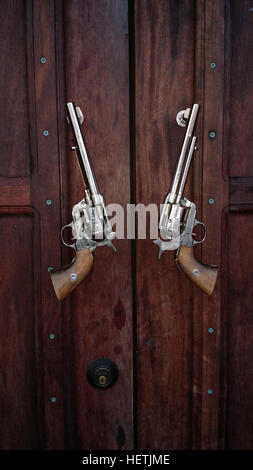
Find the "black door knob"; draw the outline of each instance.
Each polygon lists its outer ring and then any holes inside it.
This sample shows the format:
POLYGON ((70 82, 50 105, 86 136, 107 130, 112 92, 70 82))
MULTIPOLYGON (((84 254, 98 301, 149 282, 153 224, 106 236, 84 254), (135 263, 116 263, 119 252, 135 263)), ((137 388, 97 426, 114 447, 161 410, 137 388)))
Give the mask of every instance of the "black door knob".
POLYGON ((109 359, 105 358, 99 358, 90 363, 87 368, 87 376, 88 380, 93 387, 104 389, 110 387, 117 381, 118 377, 118 369, 115 363, 109 359))

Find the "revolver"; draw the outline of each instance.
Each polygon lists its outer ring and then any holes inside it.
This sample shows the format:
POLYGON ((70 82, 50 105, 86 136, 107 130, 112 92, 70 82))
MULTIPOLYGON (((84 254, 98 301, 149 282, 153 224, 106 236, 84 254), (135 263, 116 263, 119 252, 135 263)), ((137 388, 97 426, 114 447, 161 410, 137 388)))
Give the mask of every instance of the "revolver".
POLYGON ((183 127, 187 127, 181 151, 169 192, 165 199, 161 213, 159 224, 159 238, 153 242, 159 247, 159 259, 164 251, 169 250, 175 250, 176 254, 175 258, 178 266, 192 281, 206 293, 210 296, 214 289, 218 273, 218 266, 203 264, 197 260, 194 254, 193 247, 197 244, 201 243, 205 240, 206 232, 206 225, 196 219, 196 205, 187 199, 183 194, 193 154, 196 147, 196 137, 192 136, 199 108, 199 104, 194 104, 192 107, 182 111, 177 115, 177 123, 183 127), (202 227, 202 236, 198 241, 195 237, 194 228, 199 225, 202 227))
POLYGON ((84 119, 83 114, 80 108, 75 106, 73 102, 67 102, 67 120, 71 127, 73 132, 74 144, 72 148, 76 154, 84 184, 84 196, 82 200, 73 206, 72 213, 72 222, 62 227, 61 232, 61 237, 63 244, 75 250, 75 257, 70 265, 59 269, 51 269, 50 274, 53 286, 58 300, 62 300, 81 283, 91 270, 93 263, 93 252, 97 246, 107 245, 117 252, 112 242, 115 237, 115 232, 113 232, 107 213, 103 197, 100 193, 98 187, 92 168, 81 130, 81 125, 84 119), (72 239, 73 243, 69 244, 64 241, 63 235, 64 231, 69 226, 72 231, 72 239))

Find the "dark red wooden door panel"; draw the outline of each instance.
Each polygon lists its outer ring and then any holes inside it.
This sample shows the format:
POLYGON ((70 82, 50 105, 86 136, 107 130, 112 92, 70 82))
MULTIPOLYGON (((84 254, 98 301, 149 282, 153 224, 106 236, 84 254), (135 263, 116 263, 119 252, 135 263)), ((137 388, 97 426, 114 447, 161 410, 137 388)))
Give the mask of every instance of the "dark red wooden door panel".
POLYGON ((68 0, 38 0, 18 1, 2 2, 0 45, 3 52, 0 75, 1 95, 0 134, 0 227, 1 239, 0 298, 0 449, 143 449, 252 449, 252 410, 252 249, 251 245, 253 194, 251 146, 252 68, 250 45, 252 34, 252 9, 248 1, 175 0, 68 0), (71 207, 83 197, 82 183, 65 116, 65 102, 72 100, 84 110, 84 133, 101 193, 107 203, 119 203, 125 208, 128 203, 162 203, 173 173, 185 131, 176 125, 175 117, 178 111, 198 101, 200 109, 196 130, 198 145, 185 194, 197 203, 198 218, 207 224, 207 239, 195 252, 203 262, 220 264, 219 280, 211 298, 201 293, 176 267, 172 253, 164 254, 160 261, 152 240, 116 240, 116 256, 108 247, 98 248, 94 255, 94 268, 84 283, 60 304, 51 286, 48 269, 71 261, 74 252, 61 246, 60 228, 71 221, 71 207), (119 372, 118 382, 108 390, 98 390, 91 386, 86 377, 87 365, 99 357, 109 358, 117 364, 119 372))
POLYGON ((24 208, 7 209, 0 210, 1 248, 1 298, 0 329, 1 335, 0 344, 1 372, 0 379, 1 397, 0 402, 1 428, 0 443, 1 449, 11 448, 16 449, 36 449, 40 441, 40 430, 39 425, 42 379, 40 371, 41 365, 41 355, 39 349, 41 334, 41 320, 40 297, 34 294, 38 294, 38 278, 39 272, 38 267, 35 263, 37 238, 39 234, 38 229, 38 217, 35 213, 24 208))
POLYGON ((252 406, 252 378, 253 374, 252 365, 253 325, 252 299, 253 293, 252 289, 253 261, 251 239, 245 236, 245 231, 241 228, 246 226, 250 233, 253 227, 253 218, 252 207, 234 206, 230 212, 228 222, 228 244, 227 249, 231 256, 227 260, 228 285, 227 286, 229 294, 227 309, 227 411, 226 434, 226 447, 229 449, 252 449, 252 417, 249 411, 252 406), (237 227, 241 227, 240 231, 237 227))
MULTIPOLYGON (((192 367, 192 286, 182 276, 175 266, 173 253, 165 253, 159 262, 157 247, 148 239, 137 241, 137 252, 136 267, 137 271, 138 347, 137 369, 138 375, 138 447, 148 449, 189 448, 191 444, 192 367)), ((194 72, 194 2, 144 1, 135 2, 135 64, 136 70, 135 93, 136 133, 136 201, 147 205, 151 203, 162 204, 175 166, 184 132, 175 123, 176 113, 193 102, 194 72)))
POLYGON ((240 2, 235 0, 231 0, 226 7, 226 30, 229 43, 227 47, 229 74, 229 80, 226 87, 230 97, 228 113, 230 118, 230 128, 228 134, 229 143, 228 174, 235 177, 244 177, 253 176, 253 165, 251 155, 251 150, 253 144, 251 127, 250 123, 252 114, 252 104, 250 99, 252 92, 251 88, 253 76, 252 64, 249 45, 252 41, 253 29, 253 17, 249 2, 245 1, 240 2), (244 152, 243 158, 240 158, 242 147, 244 152))
MULTIPOLYGON (((109 247, 97 248, 94 254, 94 265, 92 273, 82 287, 71 294, 64 307, 64 341, 66 345, 67 367, 66 372, 71 379, 72 392, 69 398, 68 420, 70 427, 74 431, 70 436, 71 444, 78 448, 109 449, 131 448, 133 444, 132 395, 132 295, 131 252, 130 240, 118 240, 114 243, 117 249, 116 255, 109 247), (93 388, 87 381, 86 372, 88 364, 99 357, 109 358, 115 362, 119 370, 119 379, 113 387, 105 391, 93 388)), ((66 99, 73 101, 83 110, 85 117, 83 130, 100 190, 107 204, 116 202, 124 207, 130 202, 129 108, 128 12, 128 1, 89 1, 83 2, 70 1, 65 4, 64 13, 66 83, 66 99)), ((75 155, 68 152, 68 177, 70 185, 69 200, 72 204, 82 199, 82 183, 75 155)), ((71 148, 71 135, 67 144, 71 148)))
POLYGON ((48 267, 54 262, 61 263, 59 241, 60 219, 60 195, 57 124, 55 57, 54 4, 49 1, 10 2, 2 11, 3 28, 1 38, 6 64, 1 71, 1 87, 4 106, 1 116, 1 213, 6 215, 1 217, 1 277, 4 273, 1 296, 4 300, 1 319, 1 334, 5 335, 3 326, 13 331, 5 347, 1 348, 1 365, 7 389, 1 388, 1 405, 5 425, 1 447, 6 449, 27 448, 64 448, 61 323, 61 308, 54 297, 48 278, 48 267), (50 341, 49 334, 55 334, 55 341, 50 341))
POLYGON ((252 31, 252 8, 248 1, 239 2, 232 0, 226 4, 226 36, 229 40, 225 57, 225 72, 228 85, 225 89, 225 100, 224 157, 225 163, 223 172, 225 177, 229 176, 230 205, 227 210, 225 230, 226 234, 226 243, 223 249, 222 257, 224 265, 224 291, 226 288, 226 299, 224 316, 225 320, 224 334, 225 350, 225 378, 224 382, 225 388, 224 411, 225 415, 224 444, 226 449, 252 449, 253 439, 253 419, 250 411, 253 405, 252 394, 252 258, 252 216, 253 200, 252 155, 251 148, 252 134, 249 123, 252 115, 252 98, 251 87, 253 70, 252 61, 248 54, 252 31))
POLYGON ((0 24, 1 32, 1 49, 3 58, 1 68, 1 102, 0 131, 1 144, 5 150, 6 158, 1 158, 0 165, 0 176, 13 177, 29 176, 30 172, 29 125, 28 102, 27 64, 26 45, 26 27, 25 23, 26 13, 26 6, 24 1, 12 1, 6 3, 4 7, 4 14, 2 11, 0 24))

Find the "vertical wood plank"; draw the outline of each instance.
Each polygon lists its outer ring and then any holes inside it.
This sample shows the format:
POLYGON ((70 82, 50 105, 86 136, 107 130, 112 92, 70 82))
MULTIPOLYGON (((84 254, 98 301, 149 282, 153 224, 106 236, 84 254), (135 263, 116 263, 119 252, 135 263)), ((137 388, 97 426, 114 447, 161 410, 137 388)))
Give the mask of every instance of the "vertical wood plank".
POLYGON ((41 329, 40 300, 38 296, 38 266, 33 262, 36 258, 35 251, 37 247, 38 228, 38 217, 35 211, 22 207, 6 208, 0 208, 1 253, 0 294, 1 298, 0 317, 0 415, 1 422, 0 435, 0 448, 4 450, 15 450, 19 449, 30 450, 38 449, 41 444, 41 431, 42 403, 41 398, 42 376, 41 372, 42 364, 40 333, 41 329))
MULTIPOLYGON (((174 253, 165 253, 159 262, 158 252, 151 240, 137 240, 137 303, 138 349, 137 367, 138 381, 138 448, 147 449, 182 449, 191 447, 192 389, 192 300, 192 285, 177 268, 174 259, 174 253)), ((185 133, 176 123, 176 115, 178 111, 192 105, 194 97, 194 1, 148 1, 144 0, 135 2, 135 66, 136 70, 135 85, 136 153, 136 202, 145 204, 154 203, 161 205, 170 183, 185 133)), ((187 185, 186 196, 190 195, 190 184, 187 185)))
POLYGON ((237 227, 246 227, 251 232, 253 221, 252 205, 236 205, 231 207, 229 214, 227 228, 227 237, 228 241, 227 248, 229 254, 227 261, 227 269, 228 277, 227 288, 229 292, 227 306, 227 380, 225 438, 225 448, 248 450, 252 449, 252 359, 253 332, 252 323, 252 254, 250 237, 245 237, 245 231, 237 227))
MULTIPOLYGON (((204 80, 204 88, 203 92, 204 100, 203 145, 202 203, 203 211, 203 219, 208 225, 207 237, 202 247, 203 260, 211 264, 221 264, 222 222, 222 211, 228 203, 228 189, 226 181, 223 177, 223 144, 224 56, 224 24, 225 2, 214 2, 207 0, 205 4, 204 80)), ((220 445, 219 441, 221 368, 220 360, 221 348, 222 294, 221 285, 221 272, 214 292, 210 298, 203 295, 202 300, 203 315, 202 328, 202 399, 201 422, 201 449, 217 449, 220 445), (211 334, 209 328, 213 329, 211 334)))
POLYGON ((26 59, 26 1, 13 1, 1 4, 3 9, 0 21, 1 36, 0 39, 0 45, 2 53, 2 60, 0 80, 1 98, 0 133, 1 145, 5 152, 4 157, 0 159, 0 175, 8 177, 20 177, 29 176, 30 172, 30 162, 31 156, 30 152, 29 131, 28 98, 27 68, 26 59))
POLYGON ((61 327, 61 306, 57 300, 51 284, 48 268, 61 265, 60 242, 60 214, 61 198, 60 194, 57 113, 56 62, 55 39, 55 15, 54 2, 47 0, 45 1, 28 2, 31 9, 34 33, 34 44, 33 49, 34 61, 35 99, 36 107, 35 111, 36 119, 38 160, 31 179, 31 202, 38 212, 40 217, 41 239, 40 243, 41 257, 40 263, 41 273, 41 303, 43 322, 42 338, 43 342, 44 378, 44 438, 43 447, 50 449, 64 449, 65 445, 64 426, 63 378, 62 371, 63 365, 61 327), (54 334, 54 339, 50 339, 49 334, 54 334))
MULTIPOLYGON (((4 155, 3 163, 9 167, 7 172, 2 166, 1 189, 1 204, 8 206, 0 210, 12 215, 3 235, 7 237, 12 225, 18 229, 22 242, 18 239, 13 228, 12 238, 18 245, 12 248, 16 254, 17 271, 12 271, 14 260, 10 256, 10 275, 13 283, 17 274, 21 279, 16 285, 17 293, 12 299, 10 326, 16 328, 16 335, 19 339, 14 344, 10 341, 6 346, 4 362, 8 351, 12 351, 12 360, 16 356, 16 376, 13 372, 13 364, 4 372, 3 379, 8 380, 8 387, 2 389, 6 401, 9 387, 14 391, 20 388, 20 400, 24 400, 16 414, 15 432, 12 432, 12 418, 1 437, 1 443, 4 447, 64 449, 61 337, 61 310, 50 283, 48 268, 54 262, 60 265, 59 234, 60 228, 57 117, 56 113, 54 3, 49 1, 37 2, 14 2, 8 11, 4 34, 6 61, 11 86, 4 97, 5 103, 6 122, 11 134, 7 150, 8 158, 4 155), (28 302, 24 286, 26 275, 31 289, 28 302), (30 227, 27 220, 33 220, 21 215, 34 214, 35 225, 31 222, 30 227), (15 103, 7 97, 10 90, 15 95, 15 103), (13 28, 14 11, 18 22, 17 28, 13 28), (49 340, 50 332, 55 333, 55 342, 49 340), (20 224, 15 223, 15 214, 19 214, 20 224), (56 403, 50 400, 51 396, 56 396, 56 403), (8 442, 11 433, 14 441, 8 442), (15 61, 15 67, 10 66, 11 61, 15 61), (20 90, 17 97, 16 86, 20 90), (13 82, 13 69, 16 74, 13 82)), ((17 402, 10 414, 15 413, 17 402)))
POLYGON ((247 1, 237 2, 232 0, 226 2, 225 18, 226 26, 225 59, 225 111, 224 134, 224 174, 229 175, 230 191, 230 204, 226 211, 226 224, 224 224, 223 263, 224 274, 223 293, 224 300, 223 305, 223 327, 224 335, 222 383, 223 389, 221 433, 225 449, 252 449, 252 421, 251 417, 252 401, 251 385, 252 369, 251 360, 252 338, 251 315, 251 248, 249 235, 252 224, 252 167, 250 147, 251 133, 249 127, 252 99, 248 91, 251 87, 252 65, 248 55, 248 47, 252 32, 252 9, 247 1))
MULTIPOLYGON (((64 341, 66 349, 65 363, 69 381, 66 385, 68 392, 68 404, 67 421, 69 446, 73 448, 94 449, 131 449, 133 445, 132 418, 132 329, 131 306, 131 259, 130 242, 126 240, 116 240, 117 255, 108 247, 97 248, 94 254, 94 266, 92 272, 82 285, 66 299, 64 311, 64 341), (86 372, 88 364, 99 357, 106 357, 114 361, 119 369, 119 380, 113 387, 107 390, 99 390, 92 387, 87 381, 86 372)), ((64 14, 65 22, 66 99, 75 102, 84 112, 85 118, 83 130, 100 190, 107 204, 115 202, 125 207, 130 200, 129 118, 129 71, 128 48, 128 1, 104 1, 91 0, 86 2, 78 1, 65 2, 64 14)), ((83 196, 83 187, 75 154, 68 152, 68 174, 70 185, 70 205, 80 201, 83 196)), ((71 148, 71 137, 69 133, 68 144, 71 148)), ((69 211, 67 223, 72 215, 69 211)))
POLYGON ((251 99, 253 78, 252 59, 248 45, 252 43, 253 35, 253 21, 252 6, 249 2, 244 0, 240 2, 233 0, 229 0, 226 4, 226 23, 227 33, 226 56, 229 51, 230 58, 229 69, 229 82, 225 83, 230 92, 229 112, 231 117, 231 124, 228 135, 230 150, 228 171, 230 176, 238 177, 242 176, 246 177, 253 176, 253 167, 251 155, 252 142, 252 132, 250 123, 252 114, 252 108, 251 99), (242 158, 238 158, 243 147, 245 154, 242 158))
MULTIPOLYGON (((204 98, 203 94, 204 86, 204 53, 205 21, 205 2, 201 0, 195 2, 195 65, 194 90, 195 102, 200 105, 198 119, 196 124, 197 146, 193 163, 193 199, 196 204, 197 210, 197 218, 207 224, 207 230, 209 230, 208 221, 203 218, 202 203, 202 183, 203 161, 203 131, 204 109, 204 98)), ((202 294, 200 289, 194 287, 193 306, 193 368, 192 391, 193 395, 192 404, 192 440, 191 445, 192 449, 199 449, 201 446, 201 407, 202 385, 202 294)), ((202 245, 200 244, 194 248, 196 257, 200 260, 202 259, 202 245)), ((208 260, 202 260, 208 263, 208 260)))

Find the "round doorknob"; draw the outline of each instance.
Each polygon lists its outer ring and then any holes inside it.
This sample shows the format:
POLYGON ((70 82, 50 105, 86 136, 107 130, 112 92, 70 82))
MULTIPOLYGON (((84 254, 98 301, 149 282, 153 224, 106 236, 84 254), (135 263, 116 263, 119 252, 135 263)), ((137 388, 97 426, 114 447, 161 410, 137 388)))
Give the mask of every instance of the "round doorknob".
POLYGON ((115 363, 109 359, 105 358, 98 358, 89 364, 87 368, 87 378, 91 385, 97 388, 106 388, 110 387, 117 381, 118 377, 118 369, 115 363))

